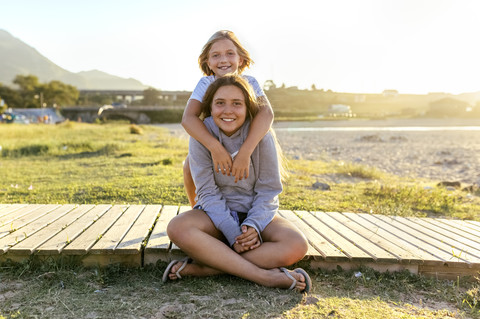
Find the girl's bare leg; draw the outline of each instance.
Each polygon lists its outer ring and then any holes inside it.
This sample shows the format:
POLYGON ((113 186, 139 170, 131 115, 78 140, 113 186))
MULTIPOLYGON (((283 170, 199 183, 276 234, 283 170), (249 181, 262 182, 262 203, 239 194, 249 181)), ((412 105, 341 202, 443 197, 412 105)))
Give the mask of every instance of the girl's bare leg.
POLYGON ((196 191, 195 185, 192 177, 189 165, 189 157, 187 156, 184 163, 183 169, 184 185, 187 196, 190 204, 192 208, 194 207, 196 203, 195 199, 196 195, 195 191, 196 191))
MULTIPOLYGON (((173 242, 198 264, 188 264, 182 271, 182 275, 206 276, 204 275, 226 273, 252 281, 258 284, 270 287, 287 288, 292 284, 292 280, 285 275, 279 268, 270 269, 266 269, 259 267, 253 262, 234 251, 219 239, 223 236, 215 227, 205 212, 198 210, 193 210, 181 214, 174 218, 169 224, 167 228, 168 235, 173 242)), ((297 281, 296 289, 302 290, 306 287, 304 275, 294 272, 289 272, 297 281)), ((175 272, 182 265, 178 263, 172 268, 170 279, 176 279, 175 272)), ((272 227, 271 231, 267 231, 267 237, 276 238, 271 232, 275 231, 276 227, 272 227)), ((262 256, 258 263, 262 263, 269 264, 262 256)), ((260 258, 258 253, 249 258, 260 258)), ((265 244, 263 244, 255 250, 259 249, 265 244)), ((275 222, 275 225, 280 222, 275 222)))

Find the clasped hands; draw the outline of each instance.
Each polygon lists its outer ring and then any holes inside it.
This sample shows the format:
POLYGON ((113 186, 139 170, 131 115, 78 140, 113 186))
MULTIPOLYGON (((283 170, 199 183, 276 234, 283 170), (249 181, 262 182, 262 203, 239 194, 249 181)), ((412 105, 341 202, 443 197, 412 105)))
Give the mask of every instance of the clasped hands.
POLYGON ((259 247, 261 243, 259 236, 257 232, 254 227, 243 225, 241 226, 242 234, 236 237, 236 241, 233 245, 233 249, 238 253, 242 253, 249 250, 252 250, 259 247))
POLYGON ((243 154, 243 152, 239 151, 233 160, 229 153, 222 147, 211 153, 215 172, 224 174, 230 175, 235 177, 235 183, 244 178, 248 178, 249 174, 250 157, 243 154))

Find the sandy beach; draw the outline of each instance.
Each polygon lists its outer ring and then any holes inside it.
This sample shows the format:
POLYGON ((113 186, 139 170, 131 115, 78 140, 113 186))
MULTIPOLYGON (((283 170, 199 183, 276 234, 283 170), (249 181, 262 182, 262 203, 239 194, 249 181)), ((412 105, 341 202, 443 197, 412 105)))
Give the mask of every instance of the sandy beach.
MULTIPOLYGON (((274 124, 278 139, 287 157, 296 159, 317 160, 315 159, 347 161, 375 167, 380 170, 401 176, 428 178, 434 181, 458 181, 465 185, 480 184, 480 119, 471 120, 447 119, 415 119, 413 120, 358 120, 336 121, 292 122, 279 122, 274 124)), ((170 130, 173 134, 187 139, 187 135, 179 124, 162 125, 170 130)))

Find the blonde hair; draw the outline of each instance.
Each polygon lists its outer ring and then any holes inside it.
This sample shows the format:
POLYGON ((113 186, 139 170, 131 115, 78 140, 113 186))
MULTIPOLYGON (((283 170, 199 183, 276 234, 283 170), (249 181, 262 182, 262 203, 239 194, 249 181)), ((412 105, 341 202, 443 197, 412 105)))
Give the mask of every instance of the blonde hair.
MULTIPOLYGON (((244 96, 247 113, 247 120, 248 118, 251 122, 259 110, 259 105, 255 94, 250 84, 243 77, 236 75, 229 74, 215 80, 214 82, 210 84, 205 93, 201 107, 201 113, 200 118, 204 119, 207 117, 211 116, 211 109, 214 96, 218 89, 224 86, 234 86, 239 88, 242 92, 244 96)), ((270 132, 272 135, 276 148, 277 156, 279 164, 279 169, 282 182, 284 182, 288 176, 286 159, 279 144, 274 130, 270 127, 270 132)))
POLYGON ((218 41, 223 39, 227 39, 233 42, 237 49, 238 54, 243 60, 242 64, 238 68, 238 74, 241 74, 245 68, 251 67, 249 66, 254 63, 249 54, 247 50, 242 46, 240 42, 236 36, 232 31, 226 30, 222 30, 214 33, 207 42, 204 46, 200 55, 198 59, 199 66, 202 71, 204 75, 208 76, 210 75, 214 75, 213 71, 209 68, 208 63, 208 55, 210 51, 213 44, 218 41))

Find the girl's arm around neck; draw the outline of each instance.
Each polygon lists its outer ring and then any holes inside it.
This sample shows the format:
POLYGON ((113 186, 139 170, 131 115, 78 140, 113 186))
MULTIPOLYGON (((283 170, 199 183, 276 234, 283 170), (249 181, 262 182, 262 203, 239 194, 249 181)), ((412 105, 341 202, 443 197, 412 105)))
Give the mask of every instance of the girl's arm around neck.
POLYGON ((269 101, 266 96, 260 96, 258 99, 259 107, 259 111, 252 121, 250 128, 249 133, 242 147, 246 152, 247 150, 250 156, 253 152, 253 151, 258 144, 267 133, 273 124, 274 116, 273 110, 271 106, 269 101))
POLYGON ((273 122, 274 117, 273 110, 266 96, 260 96, 258 99, 259 107, 259 111, 252 121, 249 132, 246 139, 242 145, 233 163, 232 173, 236 178, 236 180, 240 180, 244 177, 248 177, 249 173, 248 169, 250 162, 250 157, 256 147, 269 130, 273 122))
POLYGON ((210 151, 212 155, 212 159, 215 166, 215 170, 217 171, 219 166, 223 169, 228 170, 232 165, 232 161, 230 155, 216 138, 210 134, 203 121, 199 118, 201 110, 201 102, 194 99, 190 99, 187 104, 183 115, 181 124, 189 135, 198 141, 210 151))

